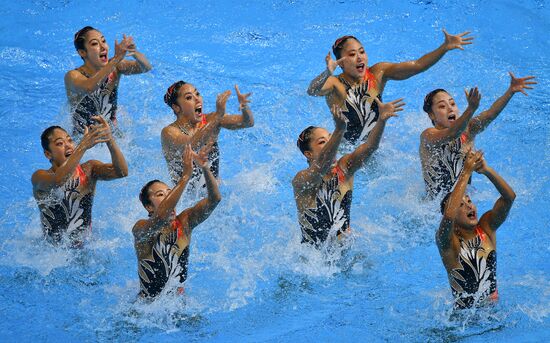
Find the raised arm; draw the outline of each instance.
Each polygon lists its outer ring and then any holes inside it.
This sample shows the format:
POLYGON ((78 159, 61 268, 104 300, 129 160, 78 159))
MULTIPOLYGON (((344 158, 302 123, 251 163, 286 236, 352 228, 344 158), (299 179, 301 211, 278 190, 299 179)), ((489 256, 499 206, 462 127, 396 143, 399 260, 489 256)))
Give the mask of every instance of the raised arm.
POLYGON ((439 248, 444 250, 450 246, 452 231, 453 227, 453 223, 458 213, 459 208, 463 200, 468 182, 475 168, 477 168, 481 163, 483 155, 482 151, 476 152, 469 152, 466 157, 463 169, 447 202, 439 228, 436 234, 436 240, 439 248))
POLYGON ((342 110, 337 105, 333 105, 332 110, 331 110, 335 124, 335 129, 327 143, 323 147, 317 159, 311 160, 309 168, 301 172, 294 178, 293 183, 294 188, 299 191, 303 191, 307 189, 315 188, 321 181, 324 175, 327 174, 335 159, 337 151, 347 127, 347 118, 342 114, 342 110))
POLYGON ((378 148, 387 120, 392 117, 397 116, 396 112, 402 111, 405 104, 402 98, 386 103, 382 103, 376 96, 374 99, 378 105, 379 111, 379 118, 376 124, 370 133, 366 142, 360 145, 351 153, 342 157, 341 161, 346 167, 347 173, 352 176, 374 152, 378 148))
POLYGON ((124 177, 128 175, 128 168, 127 163, 121 151, 112 135, 112 133, 109 125, 103 117, 99 116, 96 116, 91 118, 98 122, 97 129, 102 135, 108 139, 106 142, 111 156, 112 163, 104 163, 97 161, 94 162, 92 173, 94 177, 100 180, 110 180, 124 177))
POLYGON ((500 227, 507 217, 514 201, 516 196, 516 194, 507 182, 493 169, 487 165, 486 161, 483 159, 481 165, 476 170, 476 172, 485 175, 490 180, 501 195, 497 200, 491 210, 487 212, 481 217, 480 222, 485 222, 492 230, 496 230, 500 227))
POLYGON ((132 37, 127 37, 123 34, 123 40, 129 40, 128 48, 126 49, 127 53, 127 56, 132 57, 136 60, 135 61, 123 60, 119 63, 117 67, 120 72, 125 75, 145 73, 151 70, 152 66, 144 54, 138 51, 132 37))
POLYGON ((185 210, 177 216, 181 223, 186 219, 188 220, 190 230, 192 230, 201 223, 208 218, 221 200, 221 196, 216 178, 215 178, 210 170, 208 163, 208 154, 213 144, 211 143, 204 147, 199 153, 194 155, 195 162, 202 170, 205 176, 207 192, 207 197, 201 200, 194 206, 185 210))
POLYGON ((458 137, 468 128, 468 123, 477 109, 481 98, 481 95, 476 87, 467 92, 465 91, 468 103, 468 107, 458 119, 447 128, 442 129, 432 128, 427 129, 422 133, 421 138, 423 144, 430 145, 436 145, 445 143, 458 137))
POLYGON ((65 163, 58 167, 53 173, 45 170, 40 170, 34 173, 31 180, 32 182, 34 191, 48 191, 56 187, 63 185, 66 181, 74 172, 85 152, 92 147, 101 142, 107 142, 109 138, 105 134, 104 132, 93 127, 89 130, 86 126, 85 129, 84 134, 80 143, 74 150, 65 163))
POLYGON ((472 44, 473 37, 466 36, 471 32, 466 32, 456 35, 450 35, 444 29, 445 41, 436 49, 426 54, 417 60, 398 63, 380 63, 378 67, 383 69, 383 80, 403 80, 427 70, 436 63, 449 51, 455 49, 463 50, 463 46, 466 45, 472 44))
POLYGON ((332 76, 337 66, 341 65, 341 64, 346 57, 343 57, 336 61, 332 59, 330 51, 325 58, 327 69, 320 74, 312 80, 309 86, 307 91, 308 95, 313 96, 323 96, 329 93, 333 90, 336 78, 332 76))
POLYGON ((483 131, 501 112, 515 93, 520 92, 527 96, 526 89, 534 89, 531 85, 538 84, 534 80, 533 82, 534 76, 529 76, 521 78, 516 78, 510 71, 509 74, 511 78, 509 87, 504 94, 495 101, 489 109, 483 112, 478 116, 469 122, 469 129, 471 134, 475 135, 483 131))
POLYGON ((110 73, 114 71, 123 60, 131 42, 128 38, 124 38, 119 45, 115 40, 115 56, 101 69, 89 78, 86 77, 76 70, 69 71, 65 76, 65 85, 67 89, 72 89, 85 92, 90 93, 98 89, 99 85, 110 73))
POLYGON ((250 102, 249 97, 253 93, 241 94, 237 85, 235 85, 235 88, 239 103, 239 108, 243 113, 240 115, 226 115, 222 117, 221 122, 221 126, 226 129, 232 129, 232 130, 252 127, 254 124, 254 118, 251 110, 248 105, 250 102))

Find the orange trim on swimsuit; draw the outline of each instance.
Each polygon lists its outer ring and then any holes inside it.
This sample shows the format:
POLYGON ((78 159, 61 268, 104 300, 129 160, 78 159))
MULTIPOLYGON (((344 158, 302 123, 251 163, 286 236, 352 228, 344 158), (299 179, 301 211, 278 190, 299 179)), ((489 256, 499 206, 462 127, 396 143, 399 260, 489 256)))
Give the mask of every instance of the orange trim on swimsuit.
POLYGON ((343 171, 339 166, 337 163, 333 168, 332 171, 333 174, 337 174, 339 182, 344 182, 345 180, 345 175, 343 171))
POLYGON ((207 124, 206 115, 202 114, 201 122, 199 126, 199 128, 201 128, 205 126, 207 124))
POLYGON ((461 143, 465 143, 467 141, 468 135, 466 133, 462 133, 460 137, 461 143))
POLYGON ((180 239, 183 235, 183 227, 180 221, 177 218, 173 220, 171 225, 173 230, 177 231, 177 238, 180 239))
POLYGON ((479 225, 475 227, 475 231, 478 236, 480 237, 481 241, 485 241, 486 240, 486 236, 485 234, 479 225))
POLYGON ((83 186, 86 185, 87 181, 88 181, 87 177, 80 164, 78 165, 77 166, 75 172, 80 180, 80 184, 83 186))
POLYGON ((363 81, 368 81, 368 88, 369 92, 372 88, 376 88, 377 86, 377 81, 375 76, 371 73, 369 68, 367 68, 363 77, 363 81))

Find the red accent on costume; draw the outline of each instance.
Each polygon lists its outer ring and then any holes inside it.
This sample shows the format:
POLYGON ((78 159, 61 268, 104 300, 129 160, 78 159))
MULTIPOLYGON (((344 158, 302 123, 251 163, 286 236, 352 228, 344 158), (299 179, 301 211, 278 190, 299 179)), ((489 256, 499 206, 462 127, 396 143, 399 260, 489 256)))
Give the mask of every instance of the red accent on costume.
POLYGON ((368 89, 369 91, 372 89, 377 87, 377 81, 375 76, 371 73, 369 68, 367 68, 363 77, 363 81, 368 81, 368 89))
POLYGON ((172 229, 176 231, 177 231, 177 238, 180 239, 183 235, 183 227, 180 221, 177 218, 172 221, 172 229))
POLYGON ((339 166, 337 163, 333 168, 332 171, 333 174, 337 174, 339 182, 344 182, 345 180, 345 175, 343 171, 339 166))
POLYGON ((485 234, 479 225, 475 227, 475 231, 478 236, 480 237, 481 241, 485 241, 486 240, 486 236, 485 234))
POLYGON ((462 133, 460 137, 461 143, 465 143, 467 141, 468 135, 466 133, 462 133))

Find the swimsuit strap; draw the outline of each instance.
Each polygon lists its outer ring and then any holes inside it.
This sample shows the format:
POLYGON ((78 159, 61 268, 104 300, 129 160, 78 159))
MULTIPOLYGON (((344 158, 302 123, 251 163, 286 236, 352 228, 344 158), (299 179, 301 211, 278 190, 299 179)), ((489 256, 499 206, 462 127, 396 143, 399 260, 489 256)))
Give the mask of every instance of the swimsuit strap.
POLYGON ((78 165, 77 166, 75 172, 79 178, 80 180, 80 184, 82 185, 86 185, 87 181, 88 181, 87 176, 83 170, 80 164, 78 165))
POLYGON ((183 226, 182 224, 177 217, 172 221, 171 225, 173 230, 176 231, 177 231, 177 237, 178 239, 182 237, 183 235, 183 226))
POLYGON ((468 137, 467 133, 465 132, 461 134, 460 139, 461 143, 463 143, 463 144, 467 141, 468 137))
POLYGON ((475 231, 478 237, 480 237, 481 241, 485 241, 486 237, 485 234, 479 225, 478 224, 475 228, 475 231))
POLYGON ((377 83, 376 77, 370 72, 370 68, 367 68, 365 71, 364 78, 363 76, 363 81, 368 81, 368 90, 370 91, 371 89, 376 87, 377 83))
POLYGON ((337 162, 336 164, 332 169, 332 173, 338 176, 339 183, 340 182, 344 182, 345 180, 345 175, 343 171, 340 166, 339 166, 337 162))

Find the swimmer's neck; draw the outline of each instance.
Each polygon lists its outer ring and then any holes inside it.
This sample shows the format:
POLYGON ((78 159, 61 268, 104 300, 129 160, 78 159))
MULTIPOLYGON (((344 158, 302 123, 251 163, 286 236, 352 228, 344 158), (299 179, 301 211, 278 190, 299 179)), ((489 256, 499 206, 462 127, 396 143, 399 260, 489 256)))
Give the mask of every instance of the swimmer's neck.
POLYGON ((344 71, 341 75, 350 85, 353 85, 361 83, 363 78, 361 77, 355 78, 349 75, 344 71))
POLYGON ((102 69, 102 66, 95 66, 88 61, 90 60, 85 60, 85 62, 83 66, 80 68, 92 75, 97 73, 98 72, 102 69))
POLYGON ((455 224, 454 231, 460 236, 464 238, 469 239, 473 237, 476 233, 475 234, 475 229, 479 224, 479 222, 474 225, 459 225, 455 224))
POLYGON ((198 128, 198 127, 200 123, 201 122, 193 123, 186 118, 182 116, 177 116, 177 120, 173 123, 180 128, 183 128, 188 130, 189 131, 193 131, 198 128))

